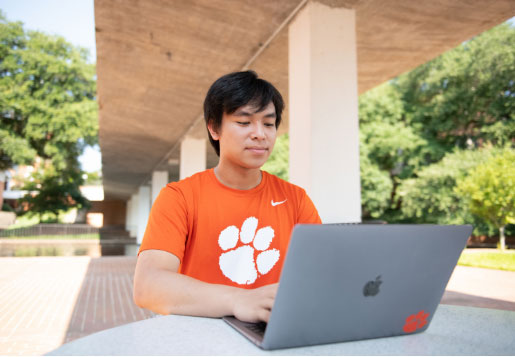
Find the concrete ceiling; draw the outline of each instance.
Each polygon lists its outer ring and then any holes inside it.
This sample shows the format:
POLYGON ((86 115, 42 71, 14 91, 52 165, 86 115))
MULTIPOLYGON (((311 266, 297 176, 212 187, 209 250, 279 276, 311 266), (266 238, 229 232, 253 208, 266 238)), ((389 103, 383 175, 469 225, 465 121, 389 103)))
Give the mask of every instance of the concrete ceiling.
MULTIPOLYGON (((173 0, 95 0, 95 28, 96 32, 100 138, 105 197, 126 199, 142 185, 148 183, 154 170, 168 170, 172 181, 178 179, 178 162, 181 138, 187 135, 207 138, 202 116, 202 106, 205 95, 211 83, 223 74, 249 68, 274 84, 281 92, 288 104, 288 24, 305 4, 307 0, 173 0)), ((319 0, 324 4, 355 9, 358 53, 358 89, 362 93, 431 59, 515 15, 515 0, 451 0, 416 1, 408 0, 319 0)), ((216 166, 217 156, 208 144, 208 167, 216 166)), ((288 128, 288 107, 280 131, 285 133, 288 128)))

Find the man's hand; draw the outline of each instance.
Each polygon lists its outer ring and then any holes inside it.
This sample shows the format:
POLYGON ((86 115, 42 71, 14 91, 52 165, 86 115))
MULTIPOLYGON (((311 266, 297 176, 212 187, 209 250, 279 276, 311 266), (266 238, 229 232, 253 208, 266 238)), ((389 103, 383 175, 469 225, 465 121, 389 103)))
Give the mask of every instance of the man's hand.
POLYGON ((277 293, 278 283, 274 284, 268 285, 259 288, 246 290, 247 289, 239 289, 235 291, 233 303, 233 312, 235 317, 241 321, 250 322, 257 322, 261 321, 268 322, 269 318, 275 299, 276 293, 277 293))
POLYGON ((234 314, 240 320, 249 322, 268 321, 277 291, 278 284, 273 284, 250 290, 219 284, 212 284, 203 282, 177 272, 180 264, 180 259, 170 253, 157 250, 147 250, 140 253, 136 266, 134 281, 134 300, 137 305, 160 314, 174 314, 211 317, 221 317, 234 314))

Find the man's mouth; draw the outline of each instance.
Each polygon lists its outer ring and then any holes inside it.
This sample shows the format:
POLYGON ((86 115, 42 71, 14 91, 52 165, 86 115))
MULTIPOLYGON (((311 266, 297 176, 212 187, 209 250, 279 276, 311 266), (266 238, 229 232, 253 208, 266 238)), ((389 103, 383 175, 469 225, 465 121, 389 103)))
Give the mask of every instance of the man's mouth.
POLYGON ((247 147, 246 150, 248 150, 254 153, 259 154, 264 153, 269 150, 265 147, 247 147))

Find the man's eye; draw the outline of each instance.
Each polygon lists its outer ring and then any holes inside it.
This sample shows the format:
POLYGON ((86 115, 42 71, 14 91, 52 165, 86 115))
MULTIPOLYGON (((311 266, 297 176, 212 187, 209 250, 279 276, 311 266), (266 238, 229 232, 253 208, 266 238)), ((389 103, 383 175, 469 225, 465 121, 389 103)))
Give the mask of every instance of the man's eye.
POLYGON ((273 123, 265 123, 265 126, 270 127, 275 127, 275 124, 273 123))
POLYGON ((240 121, 236 122, 241 125, 247 125, 251 123, 249 122, 238 122, 240 121))

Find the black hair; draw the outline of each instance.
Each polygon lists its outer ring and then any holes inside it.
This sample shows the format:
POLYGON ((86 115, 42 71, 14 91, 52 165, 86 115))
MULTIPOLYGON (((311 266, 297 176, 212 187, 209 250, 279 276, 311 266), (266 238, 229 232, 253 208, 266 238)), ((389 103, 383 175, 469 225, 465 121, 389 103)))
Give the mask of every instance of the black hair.
MULTIPOLYGON (((236 72, 225 75, 216 80, 211 86, 207 93, 204 103, 204 118, 207 126, 210 122, 214 130, 218 130, 221 126, 223 114, 232 114, 239 108, 248 104, 255 106, 258 112, 264 110, 271 102, 275 105, 276 117, 275 127, 278 128, 281 121, 281 115, 284 108, 284 102, 280 93, 272 84, 265 80, 259 78, 255 71, 250 71, 236 72)), ((214 140, 208 130, 209 139, 218 156, 220 156, 220 146, 218 140, 214 140)))

